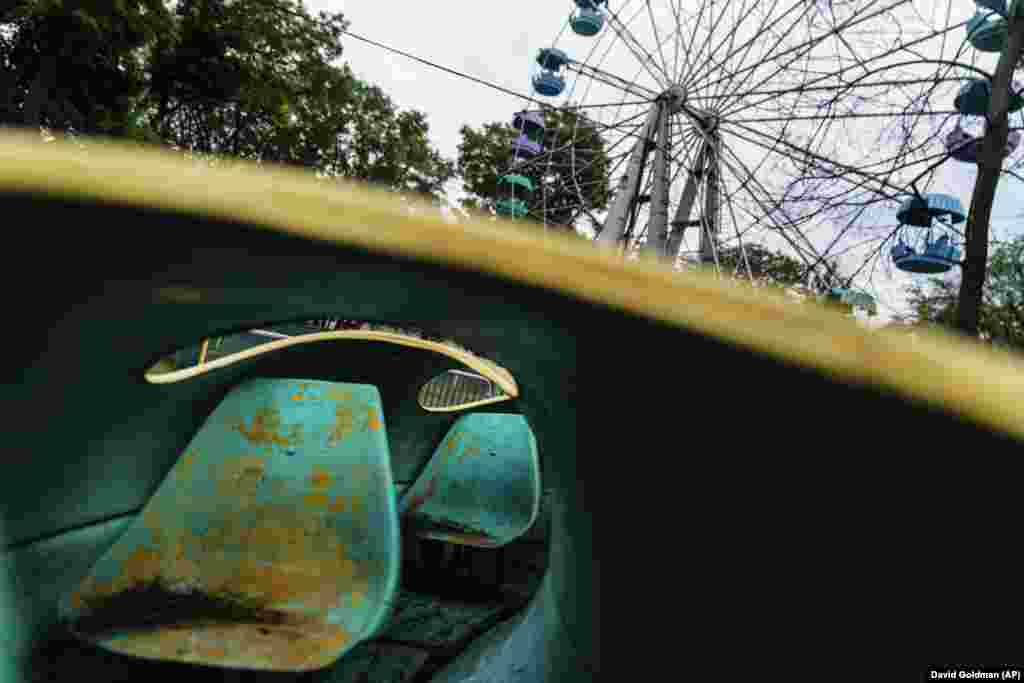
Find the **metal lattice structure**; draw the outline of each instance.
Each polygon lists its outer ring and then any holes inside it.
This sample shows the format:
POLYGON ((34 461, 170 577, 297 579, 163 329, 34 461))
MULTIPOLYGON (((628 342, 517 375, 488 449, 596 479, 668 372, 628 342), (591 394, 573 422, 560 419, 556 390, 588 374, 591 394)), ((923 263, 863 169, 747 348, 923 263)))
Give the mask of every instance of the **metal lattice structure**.
MULTIPOLYGON (((514 157, 515 174, 533 166, 534 177, 584 178, 593 159, 586 143, 597 130, 609 163, 607 173, 587 182, 608 182, 612 197, 606 206, 594 206, 582 180, 574 187, 578 198, 567 222, 565 205, 552 207, 553 190, 545 183, 517 195, 516 216, 527 214, 544 223, 570 224, 593 233, 597 242, 632 254, 645 251, 683 266, 693 262, 725 268, 719 259, 724 250, 741 254, 734 274, 751 275, 745 249, 752 244, 782 249, 805 264, 807 282, 820 291, 870 279, 898 238, 897 210, 905 201, 928 192, 957 192, 941 172, 948 159, 964 157, 963 145, 948 142, 976 123, 963 115, 965 96, 982 97, 997 55, 999 9, 965 2, 942 4, 907 0, 775 1, 579 0, 556 39, 537 54, 531 73, 535 93, 547 103, 540 112, 571 112, 576 122, 570 134, 550 127, 538 146, 514 157)), ((1013 154, 1019 134, 1011 135, 1006 166, 1011 170, 1019 163, 1013 154)), ((962 242, 962 226, 950 225, 950 243, 962 242)), ((1011 128, 1024 124, 1019 110, 1011 115, 1011 128)))

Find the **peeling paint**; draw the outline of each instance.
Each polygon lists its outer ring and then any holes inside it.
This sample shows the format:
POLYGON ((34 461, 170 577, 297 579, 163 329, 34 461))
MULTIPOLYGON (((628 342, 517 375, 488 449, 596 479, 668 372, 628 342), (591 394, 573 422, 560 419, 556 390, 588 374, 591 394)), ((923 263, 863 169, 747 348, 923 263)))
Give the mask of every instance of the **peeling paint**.
POLYGON ((336 411, 334 424, 330 433, 328 440, 329 446, 334 446, 354 431, 355 427, 355 421, 353 409, 349 407, 337 407, 336 411))
POLYGON ((322 491, 330 487, 331 481, 331 475, 324 467, 316 466, 309 478, 312 486, 315 490, 322 491))
POLYGON ((192 469, 195 462, 198 457, 198 453, 194 450, 186 452, 176 463, 176 477, 182 481, 187 483, 191 481, 192 475, 192 469))
POLYGON ((303 500, 304 504, 310 507, 325 508, 329 505, 329 500, 327 495, 320 493, 315 493, 304 496, 303 500))
POLYGON ((329 388, 326 393, 326 398, 336 402, 347 402, 352 401, 353 397, 351 391, 334 388, 329 388))
POLYGON ((374 431, 380 430, 382 426, 381 421, 375 409, 371 407, 368 411, 368 417, 367 426, 369 430, 374 431))
POLYGON ((253 445, 272 445, 287 446, 291 444, 291 439, 276 432, 282 427, 279 413, 275 408, 267 408, 253 416, 251 425, 247 427, 243 418, 234 427, 253 445))

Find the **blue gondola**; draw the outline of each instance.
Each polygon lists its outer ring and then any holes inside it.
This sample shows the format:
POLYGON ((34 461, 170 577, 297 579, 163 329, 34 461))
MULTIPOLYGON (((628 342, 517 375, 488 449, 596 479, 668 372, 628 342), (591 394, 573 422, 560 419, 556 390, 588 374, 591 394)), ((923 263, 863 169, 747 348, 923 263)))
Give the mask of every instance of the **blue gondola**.
POLYGON ((948 236, 944 235, 937 240, 926 244, 924 249, 920 252, 901 241, 891 249, 892 260, 898 269, 917 274, 937 274, 947 272, 959 263, 960 250, 948 243, 948 236))
POLYGON ((1002 16, 1007 16, 1006 0, 975 0, 976 4, 980 7, 988 9, 996 12, 1002 16))
POLYGON ((534 90, 540 95, 548 97, 555 97, 561 94, 565 87, 565 80, 560 72, 570 61, 568 55, 562 51, 554 48, 545 48, 540 50, 535 61, 535 72, 531 79, 534 90))
POLYGON ((966 221, 966 214, 958 198, 949 195, 933 193, 920 197, 912 197, 902 203, 897 214, 901 226, 896 243, 890 250, 890 256, 897 269, 918 274, 934 274, 946 272, 959 263, 960 251, 953 243, 956 235, 951 226, 966 221))
POLYGON ((1008 30, 1008 25, 1005 19, 995 13, 981 10, 977 12, 967 23, 967 36, 973 47, 981 52, 1001 52, 1006 45, 1008 30))
MULTIPOLYGON (((954 101, 954 105, 959 113, 969 115, 984 115, 988 113, 991 96, 991 83, 986 79, 973 79, 963 85, 954 101)), ((1024 105, 1024 99, 1021 95, 1022 87, 1019 82, 1015 81, 1011 84, 1008 112, 1020 110, 1024 105)))
MULTIPOLYGON (((954 159, 967 163, 977 163, 983 138, 976 137, 963 130, 958 124, 947 136, 945 140, 946 149, 954 159)), ((1021 140, 1021 133, 1017 130, 1011 130, 1008 135, 1002 156, 1006 157, 1013 153, 1019 145, 1021 140)))
POLYGON ((523 111, 515 113, 513 121, 513 127, 522 133, 535 140, 539 139, 536 135, 543 135, 545 128, 545 120, 542 112, 538 111, 523 111))
POLYGON ((532 158, 540 154, 544 151, 543 146, 539 142, 532 140, 526 135, 522 134, 513 140, 512 145, 512 149, 514 157, 532 158))
POLYGON ((570 19, 570 25, 573 31, 578 35, 589 37, 593 36, 600 32, 604 25, 605 17, 600 8, 607 3, 603 0, 575 0, 577 7, 570 19))
POLYGON ((931 193, 923 197, 911 197, 902 203, 897 212, 897 218, 900 224, 918 227, 931 227, 933 218, 946 217, 954 224, 962 223, 967 217, 960 200, 955 197, 943 194, 931 193))
POLYGON ((875 315, 877 312, 877 305, 874 297, 866 292, 848 288, 832 287, 825 296, 826 300, 832 303, 848 305, 852 308, 864 310, 870 315, 875 315))

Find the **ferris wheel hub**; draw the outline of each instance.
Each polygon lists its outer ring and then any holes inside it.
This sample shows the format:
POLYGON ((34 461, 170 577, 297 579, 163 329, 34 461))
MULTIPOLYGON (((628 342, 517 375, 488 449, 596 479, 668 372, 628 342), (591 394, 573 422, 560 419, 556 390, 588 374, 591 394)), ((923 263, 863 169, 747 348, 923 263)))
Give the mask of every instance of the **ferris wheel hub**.
POLYGON ((661 98, 668 103, 670 113, 673 114, 679 113, 683 108, 686 102, 686 91, 682 86, 677 84, 672 86, 662 94, 661 98))

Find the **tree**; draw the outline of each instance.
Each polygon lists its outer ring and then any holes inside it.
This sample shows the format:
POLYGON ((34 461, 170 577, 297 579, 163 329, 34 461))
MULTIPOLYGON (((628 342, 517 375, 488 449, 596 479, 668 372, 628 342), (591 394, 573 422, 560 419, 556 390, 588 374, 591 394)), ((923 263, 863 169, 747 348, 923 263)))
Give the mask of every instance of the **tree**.
POLYGON ((806 267, 799 261, 779 252, 773 252, 757 244, 745 244, 741 249, 739 245, 718 249, 718 265, 723 273, 742 279, 751 279, 760 284, 771 284, 782 286, 802 285, 806 278, 806 267))
POLYGON ((181 39, 158 50, 154 60, 154 94, 157 101, 155 122, 162 136, 185 148, 209 154, 227 154, 237 158, 289 164, 315 169, 321 177, 355 178, 389 188, 437 197, 454 174, 454 167, 430 145, 425 114, 415 111, 400 111, 381 89, 356 79, 347 65, 338 67, 331 63, 341 56, 340 34, 347 25, 340 14, 321 13, 316 20, 291 0, 269 0, 227 7, 211 0, 191 0, 180 5, 181 39))
POLYGON ((550 109, 544 112, 546 128, 544 138, 545 153, 512 169, 512 142, 520 133, 508 122, 487 123, 478 130, 466 125, 462 128, 458 154, 458 170, 469 197, 462 202, 466 208, 493 210, 496 201, 506 195, 498 186, 498 179, 509 172, 527 176, 537 189, 528 202, 530 206, 530 219, 571 228, 581 218, 606 209, 610 194, 608 179, 609 163, 602 136, 593 124, 571 111, 550 109))
POLYGON ((400 111, 380 89, 357 80, 348 67, 333 64, 342 55, 341 36, 347 24, 341 14, 309 15, 298 0, 179 0, 165 4, 162 0, 49 1, 23 4, 0 14, 11 38, 0 38, 0 53, 8 70, 13 93, 0 111, 0 122, 131 138, 166 144, 199 158, 227 157, 298 165, 315 170, 320 177, 351 177, 398 190, 437 196, 455 171, 429 143, 426 117, 417 111, 400 111), (82 49, 79 34, 92 41, 82 49))
POLYGON ((956 311, 956 328, 971 337, 976 337, 979 331, 980 313, 984 300, 989 241, 989 226, 995 193, 1003 170, 1003 150, 1009 134, 1008 112, 1010 87, 1014 69, 1020 61, 1024 44, 1024 20, 1015 2, 1010 5, 1014 10, 1007 20, 1007 42, 1001 54, 991 81, 991 96, 984 138, 978 160, 978 174, 973 191, 965 235, 965 255, 956 311))
POLYGON ((82 134, 129 135, 137 100, 145 94, 146 78, 143 51, 145 46, 173 30, 172 18, 162 0, 40 0, 36 2, 6 2, 0 8, 0 124, 73 131, 82 134))
MULTIPOLYGON (((977 333, 984 338, 991 340, 1000 340, 1010 346, 1024 349, 1024 235, 995 249, 987 266, 988 274, 982 293, 982 299, 977 311, 977 333)), ((908 288, 908 296, 913 309, 912 320, 918 325, 936 325, 958 329, 960 285, 952 281, 935 278, 930 278, 926 283, 908 288)))

